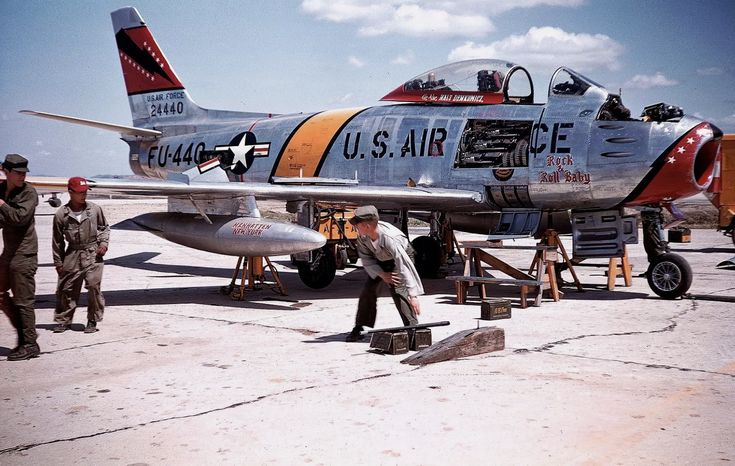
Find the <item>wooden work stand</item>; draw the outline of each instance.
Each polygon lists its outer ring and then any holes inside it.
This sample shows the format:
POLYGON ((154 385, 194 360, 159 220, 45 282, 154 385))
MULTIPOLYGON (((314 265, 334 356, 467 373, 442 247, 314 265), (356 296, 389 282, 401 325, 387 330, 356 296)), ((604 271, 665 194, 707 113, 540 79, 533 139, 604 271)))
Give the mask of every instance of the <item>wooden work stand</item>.
POLYGON ((283 295, 288 295, 277 271, 268 257, 264 256, 252 256, 250 257, 240 256, 234 271, 231 283, 227 288, 232 298, 238 300, 244 299, 246 289, 253 291, 262 289, 263 286, 268 286, 277 293, 283 295), (266 281, 264 260, 274 280, 270 281, 266 281), (240 283, 239 287, 235 288, 236 280, 239 273, 240 275, 240 283))
POLYGON ((540 243, 534 246, 504 246, 498 242, 480 241, 465 242, 461 244, 465 257, 463 275, 446 278, 455 281, 456 301, 460 304, 465 304, 468 287, 477 285, 479 293, 481 299, 487 299, 486 284, 508 284, 520 287, 520 299, 522 308, 527 308, 529 291, 534 291, 534 306, 540 306, 543 293, 545 290, 555 302, 560 300, 564 293, 559 288, 556 277, 556 263, 558 256, 557 250, 560 251, 574 278, 578 290, 582 289, 576 274, 563 246, 559 240, 556 232, 549 230, 545 234, 540 243), (524 272, 512 266, 483 249, 535 250, 534 256, 528 271, 524 272), (512 278, 499 278, 485 273, 484 264, 512 278))
MULTIPOLYGON (((622 277, 624 281, 624 286, 628 287, 632 286, 632 265, 629 260, 627 249, 626 245, 623 245, 623 253, 622 257, 610 257, 607 266, 607 288, 609 291, 613 291, 616 285, 616 281, 618 277, 622 277)), ((583 262, 588 258, 583 258, 573 257, 572 262, 578 267, 605 267, 605 264, 583 262)))
POLYGON ((623 277, 625 286, 628 287, 632 286, 632 267, 629 261, 626 245, 623 245, 624 255, 619 258, 613 257, 609 258, 607 285, 607 289, 611 291, 615 289, 616 279, 619 275, 623 277))

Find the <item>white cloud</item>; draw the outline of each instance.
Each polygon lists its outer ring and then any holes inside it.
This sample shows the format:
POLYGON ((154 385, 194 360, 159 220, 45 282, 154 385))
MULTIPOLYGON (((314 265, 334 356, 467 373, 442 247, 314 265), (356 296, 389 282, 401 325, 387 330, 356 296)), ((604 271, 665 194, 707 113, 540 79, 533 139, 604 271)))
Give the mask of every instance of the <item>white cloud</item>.
POLYGON ((716 67, 708 67, 710 68, 697 69, 697 74, 703 76, 713 76, 722 75, 723 73, 723 69, 716 67))
POLYGON ((389 15, 391 6, 389 2, 369 2, 357 0, 337 0, 333 1, 325 0, 303 0, 301 6, 303 11, 318 18, 338 23, 360 21, 366 18, 383 18, 389 15))
POLYGON ((445 5, 439 2, 430 2, 420 3, 410 0, 378 0, 371 2, 363 0, 303 0, 302 10, 320 19, 340 23, 358 23, 358 34, 365 36, 377 36, 390 34, 417 37, 482 37, 494 29, 492 22, 486 15, 474 12, 467 12, 457 6, 455 1, 445 5), (437 3, 437 7, 432 7, 432 3, 437 3))
POLYGON ((668 87, 677 85, 678 81, 670 79, 665 76, 660 72, 658 72, 653 75, 636 75, 624 84, 624 87, 635 89, 649 89, 659 87, 668 87))
POLYGON ((41 140, 36 140, 34 143, 34 144, 36 147, 40 147, 44 146, 44 142, 41 140))
POLYGON ((489 16, 497 16, 511 10, 518 9, 527 9, 546 6, 565 7, 575 7, 583 5, 586 0, 519 0, 499 2, 484 0, 463 0, 445 1, 438 0, 434 1, 424 2, 439 7, 452 8, 456 10, 479 13, 485 14, 489 16))
POLYGON ((401 34, 416 37, 436 36, 447 37, 482 37, 494 29, 492 22, 486 17, 479 15, 471 15, 452 13, 444 10, 427 8, 414 4, 399 5, 388 21, 360 28, 360 33, 366 35, 401 34))
POLYGON ((350 56, 348 59, 348 63, 352 66, 356 68, 363 68, 365 65, 364 61, 363 61, 358 58, 354 56, 350 56))
POLYGON ((413 50, 407 50, 407 51, 397 56, 391 60, 391 64, 402 65, 406 65, 414 63, 415 57, 413 50))
POLYGON ((448 57, 449 61, 477 58, 490 58, 505 59, 529 67, 551 69, 561 66, 567 66, 578 71, 586 71, 603 67, 613 71, 620 68, 619 58, 624 50, 623 46, 608 36, 601 34, 573 33, 554 27, 532 27, 524 35, 512 35, 504 39, 485 45, 469 41, 451 51, 448 57))
POLYGON ((518 0, 502 2, 492 2, 484 0, 302 0, 301 7, 302 11, 319 19, 339 23, 356 23, 359 35, 372 36, 392 34, 419 37, 483 37, 494 30, 491 18, 516 8, 530 8, 546 6, 561 7, 575 7, 583 4, 587 0, 518 0))

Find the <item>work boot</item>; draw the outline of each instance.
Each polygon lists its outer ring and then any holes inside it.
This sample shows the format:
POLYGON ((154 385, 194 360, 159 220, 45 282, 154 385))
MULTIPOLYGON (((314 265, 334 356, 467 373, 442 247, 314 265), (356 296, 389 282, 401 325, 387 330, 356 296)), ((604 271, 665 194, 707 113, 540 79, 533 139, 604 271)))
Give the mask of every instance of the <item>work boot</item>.
POLYGON ((10 361, 17 361, 30 359, 39 356, 40 352, 40 348, 36 343, 31 345, 23 345, 14 350, 8 355, 7 360, 10 361))
POLYGON ((98 329, 96 326, 96 322, 94 321, 88 321, 87 325, 84 330, 84 333, 93 333, 98 331, 98 329))
POLYGON ((355 326, 350 333, 346 338, 347 343, 348 342, 356 342, 364 339, 364 337, 361 332, 362 332, 363 328, 362 326, 355 326))
POLYGON ((62 333, 70 329, 71 325, 69 324, 57 324, 52 330, 53 333, 62 333))

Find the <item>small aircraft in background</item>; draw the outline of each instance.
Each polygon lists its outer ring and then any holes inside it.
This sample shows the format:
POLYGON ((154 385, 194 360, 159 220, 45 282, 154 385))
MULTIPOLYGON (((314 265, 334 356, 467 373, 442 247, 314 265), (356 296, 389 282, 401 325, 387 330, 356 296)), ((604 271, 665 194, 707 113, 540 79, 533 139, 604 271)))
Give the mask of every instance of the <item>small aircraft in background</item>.
MULTIPOLYGON (((680 108, 661 104, 646 107, 641 118, 632 118, 619 97, 592 80, 564 66, 551 76, 546 104, 535 103, 534 83, 524 66, 501 60, 468 60, 442 66, 405 81, 381 99, 391 104, 305 114, 279 115, 206 109, 196 105, 136 9, 128 7, 111 13, 114 32, 133 119, 133 127, 34 111, 22 113, 118 132, 130 147, 129 162, 134 173, 143 179, 89 179, 90 186, 101 191, 169 196, 168 212, 143 214, 133 221, 170 241, 197 249, 236 256, 262 256, 291 254, 304 284, 317 289, 328 285, 344 262, 357 260, 349 241, 355 235, 346 219, 357 204, 375 204, 386 218, 406 228, 409 215, 430 221, 430 235, 414 238, 420 272, 430 274, 439 267, 445 243, 453 230, 487 233, 494 239, 528 236, 548 228, 573 233, 575 257, 612 257, 622 255, 626 243, 638 241, 635 219, 623 214, 625 206, 659 210, 709 187, 720 152, 721 131, 712 124, 684 114, 680 108), (263 199, 285 200, 288 211, 296 214, 297 225, 260 218, 257 201, 263 199)), ((687 261, 675 254, 662 254, 652 261, 648 275, 652 291, 665 298, 677 298, 688 290, 693 276, 687 261)), ((61 181, 29 180, 42 189, 64 189, 61 181)))

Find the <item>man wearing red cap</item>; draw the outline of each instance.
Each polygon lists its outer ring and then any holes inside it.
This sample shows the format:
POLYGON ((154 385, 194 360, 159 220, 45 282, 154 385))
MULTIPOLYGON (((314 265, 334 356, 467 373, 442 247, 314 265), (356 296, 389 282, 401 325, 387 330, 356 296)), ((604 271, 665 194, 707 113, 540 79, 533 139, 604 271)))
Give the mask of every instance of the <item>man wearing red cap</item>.
POLYGON ((102 210, 99 206, 86 200, 89 187, 85 178, 73 177, 68 182, 69 202, 57 210, 54 217, 52 243, 53 259, 59 278, 55 316, 56 325, 52 332, 59 333, 69 330, 81 291, 82 282, 85 281, 88 292, 88 321, 84 333, 93 333, 98 330, 97 325, 103 318, 105 301, 100 289, 103 271, 103 257, 107 251, 109 239, 109 227, 102 210))
POLYGON ((7 360, 12 361, 24 360, 36 357, 40 354, 35 327, 35 276, 38 262, 37 258, 38 244, 35 228, 35 210, 38 203, 38 196, 34 188, 24 181, 28 170, 28 160, 18 154, 8 154, 1 166, 6 178, 0 185, 0 224, 4 246, 0 259, 0 307, 9 318, 18 333, 18 345, 9 354, 7 360), (12 291, 12 299, 9 294, 8 290, 12 291))

